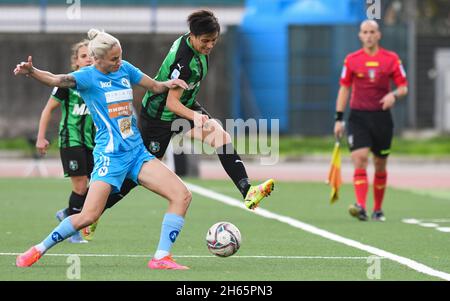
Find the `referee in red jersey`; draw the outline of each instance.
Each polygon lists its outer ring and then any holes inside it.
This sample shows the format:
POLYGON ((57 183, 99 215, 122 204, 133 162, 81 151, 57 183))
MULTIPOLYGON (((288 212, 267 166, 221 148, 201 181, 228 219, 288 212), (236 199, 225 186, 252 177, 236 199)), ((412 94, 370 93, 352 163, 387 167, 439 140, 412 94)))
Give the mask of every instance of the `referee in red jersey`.
POLYGON ((354 170, 353 181, 356 199, 356 204, 350 206, 349 213, 356 218, 365 222, 368 218, 366 211, 366 201, 369 188, 367 171, 369 152, 373 153, 375 173, 373 184, 374 208, 373 206, 372 220, 379 221, 386 221, 382 209, 382 204, 387 181, 387 159, 390 152, 393 135, 393 123, 390 110, 395 104, 397 100, 407 94, 407 78, 403 67, 398 55, 379 46, 381 35, 377 22, 371 19, 361 22, 359 36, 363 48, 346 56, 340 80, 340 87, 337 98, 334 133, 337 138, 342 137, 344 132, 344 113, 351 88, 350 111, 347 134, 354 170), (391 80, 395 83, 397 89, 391 91, 391 80))

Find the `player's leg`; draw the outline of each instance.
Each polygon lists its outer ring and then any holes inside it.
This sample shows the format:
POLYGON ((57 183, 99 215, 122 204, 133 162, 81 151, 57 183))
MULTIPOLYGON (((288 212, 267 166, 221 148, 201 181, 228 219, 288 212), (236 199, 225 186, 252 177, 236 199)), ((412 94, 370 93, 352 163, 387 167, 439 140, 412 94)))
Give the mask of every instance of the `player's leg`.
MULTIPOLYGON (((88 188, 89 178, 90 173, 93 167, 89 168, 89 159, 86 154, 85 148, 80 146, 75 147, 70 147, 61 149, 60 152, 65 176, 70 177, 72 186, 72 191, 69 197, 68 207, 60 210, 56 213, 56 217, 60 222, 68 216, 81 212, 81 210, 85 201, 88 188)), ((68 240, 73 243, 86 243, 87 241, 83 239, 79 232, 68 240)))
MULTIPOLYGON (((131 175, 131 178, 136 178, 141 185, 167 199, 169 203, 167 211, 163 218, 159 242, 156 253, 148 265, 151 269, 187 269, 187 267, 177 264, 171 257, 171 249, 184 224, 184 218, 191 201, 192 196, 190 192, 181 180, 159 160, 149 158, 152 160, 143 163, 141 169, 135 168, 139 171, 137 175, 131 175)), ((143 159, 148 161, 148 158, 143 159)))
MULTIPOLYGON (((139 117, 139 127, 145 148, 154 156, 159 159, 163 158, 172 137, 174 133, 179 131, 172 131, 171 126, 171 122, 166 121, 162 121, 158 119, 147 117, 144 112, 139 117)), ((184 129, 180 129, 181 132, 184 129)))
MULTIPOLYGON (((115 193, 111 193, 108 197, 104 210, 112 208, 116 204, 126 196, 133 188, 138 185, 133 181, 128 179, 125 179, 121 187, 120 191, 115 193)), ((92 240, 98 225, 99 221, 95 221, 95 222, 88 226, 87 226, 80 230, 80 232, 83 238, 88 241, 92 240)), ((86 154, 88 159, 87 162, 88 162, 87 167, 89 174, 92 172, 94 163, 93 162, 93 157, 92 150, 86 150, 86 154)))
POLYGON ((74 234, 80 229, 92 223, 98 219, 102 212, 106 202, 107 197, 111 190, 110 184, 100 181, 96 181, 91 186, 81 213, 75 214, 66 218, 40 243, 32 247, 27 251, 16 258, 16 266, 21 267, 29 267, 37 261, 51 248, 74 234))
POLYGON ((382 210, 382 205, 384 198, 386 187, 388 174, 387 169, 388 156, 389 156, 391 149, 391 145, 393 137, 393 122, 391 114, 388 110, 381 112, 377 112, 374 114, 372 122, 373 126, 372 131, 374 139, 374 144, 372 148, 372 151, 374 155, 374 162, 375 172, 373 185, 374 207, 373 206, 372 220, 379 221, 385 221, 386 219, 382 210))
POLYGON ((368 160, 370 152, 370 148, 372 144, 372 140, 369 127, 367 125, 367 112, 359 112, 351 111, 348 122, 348 143, 351 153, 351 157, 354 169, 353 180, 354 189, 356 200, 356 204, 350 206, 349 213, 360 220, 367 221, 366 204, 369 185, 367 173, 368 160))
MULTIPOLYGON (((274 183, 273 179, 270 179, 261 184, 253 186, 250 183, 245 166, 241 158, 237 153, 232 143, 230 136, 215 119, 210 119, 207 124, 207 125, 202 128, 193 128, 186 134, 189 136, 202 141, 214 148, 224 169, 242 195, 246 206, 250 209, 255 209, 263 198, 271 194, 274 187, 274 183)), ((202 109, 208 116, 207 112, 202 109)))
POLYGON ((68 216, 80 212, 84 202, 88 188, 89 176, 92 169, 88 170, 88 160, 84 148, 78 146, 59 149, 65 177, 70 177, 72 186, 72 191, 69 199, 69 203, 66 212, 68 216))
POLYGON ((374 204, 372 216, 372 219, 376 221, 385 221, 384 214, 382 210, 382 205, 386 188, 387 180, 387 168, 386 170, 387 162, 387 157, 382 157, 374 156, 375 173, 373 186, 374 204))

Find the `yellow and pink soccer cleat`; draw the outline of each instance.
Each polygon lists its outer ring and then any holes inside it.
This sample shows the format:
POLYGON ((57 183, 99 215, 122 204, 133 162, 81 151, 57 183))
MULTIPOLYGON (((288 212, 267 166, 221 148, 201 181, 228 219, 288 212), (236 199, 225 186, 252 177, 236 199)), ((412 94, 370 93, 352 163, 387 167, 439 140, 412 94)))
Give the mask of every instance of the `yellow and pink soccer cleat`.
POLYGON ((97 221, 90 225, 85 227, 84 228, 80 230, 82 236, 85 240, 90 241, 93 239, 93 236, 97 227, 98 223, 98 219, 97 221))
POLYGON ((270 195, 270 194, 274 189, 274 179, 270 179, 259 185, 255 186, 251 186, 248 192, 244 201, 245 206, 249 209, 254 209, 258 207, 261 200, 266 197, 270 195))
POLYGON ((177 263, 172 259, 171 255, 168 255, 158 260, 154 258, 149 261, 148 266, 150 269, 177 270, 185 270, 189 269, 189 267, 181 265, 177 263))
POLYGON ((29 267, 39 260, 42 256, 43 254, 34 246, 30 248, 30 249, 23 253, 17 256, 16 261, 16 266, 19 267, 29 267))

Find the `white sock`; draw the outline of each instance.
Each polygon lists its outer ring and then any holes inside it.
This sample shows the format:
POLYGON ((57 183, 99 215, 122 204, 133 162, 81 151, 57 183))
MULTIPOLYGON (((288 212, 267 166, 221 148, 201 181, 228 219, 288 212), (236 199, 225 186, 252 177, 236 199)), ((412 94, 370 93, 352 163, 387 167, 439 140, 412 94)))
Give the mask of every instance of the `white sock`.
POLYGON ((35 246, 36 250, 37 248, 41 253, 45 253, 47 250, 44 244, 42 242, 35 246))
POLYGON ((167 251, 161 250, 157 250, 154 256, 155 259, 158 260, 162 259, 164 257, 168 256, 170 253, 167 251))

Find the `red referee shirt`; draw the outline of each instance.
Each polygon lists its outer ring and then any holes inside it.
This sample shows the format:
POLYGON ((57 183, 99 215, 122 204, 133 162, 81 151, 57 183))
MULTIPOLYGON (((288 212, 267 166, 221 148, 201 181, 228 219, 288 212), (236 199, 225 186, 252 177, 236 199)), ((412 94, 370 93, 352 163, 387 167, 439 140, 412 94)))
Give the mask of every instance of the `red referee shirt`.
POLYGON ((405 71, 397 54, 379 47, 378 52, 373 56, 368 55, 363 49, 361 49, 348 55, 345 59, 340 81, 341 85, 352 88, 350 104, 350 109, 369 111, 377 111, 382 110, 382 105, 380 101, 385 95, 391 91, 390 79, 392 79, 396 86, 403 86, 408 84, 405 71))

